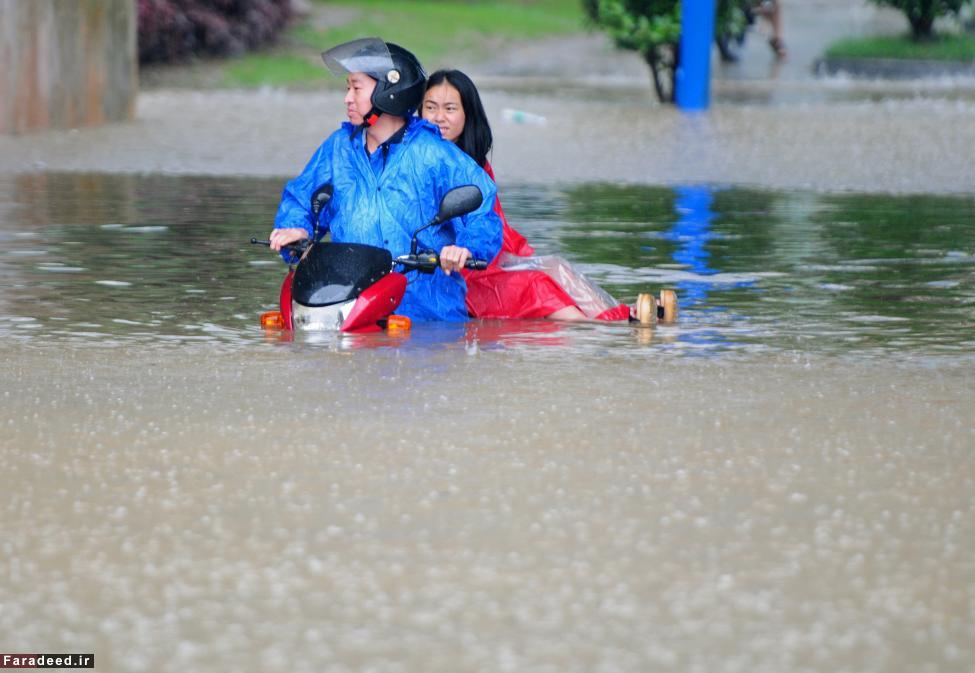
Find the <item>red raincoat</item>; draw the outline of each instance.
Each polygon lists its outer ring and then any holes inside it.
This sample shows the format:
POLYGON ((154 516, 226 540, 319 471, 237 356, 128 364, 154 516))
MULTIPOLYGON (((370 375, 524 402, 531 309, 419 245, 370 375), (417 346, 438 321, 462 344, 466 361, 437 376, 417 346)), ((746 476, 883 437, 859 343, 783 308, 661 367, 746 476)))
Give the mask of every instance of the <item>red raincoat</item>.
MULTIPOLYGON (((499 259, 506 253, 524 257, 533 256, 534 250, 523 236, 509 225, 501 206, 499 197, 493 206, 503 225, 503 241, 501 250, 486 270, 480 271, 462 271, 467 284, 466 304, 469 313, 475 318, 503 318, 507 319, 542 318, 568 306, 577 306, 569 294, 550 276, 542 271, 526 270, 505 270, 499 264, 499 259)), ((602 320, 624 320, 629 318, 630 312, 628 306, 620 305, 595 317, 602 320)), ((486 161, 483 167, 491 178, 495 179, 490 163, 486 161)))

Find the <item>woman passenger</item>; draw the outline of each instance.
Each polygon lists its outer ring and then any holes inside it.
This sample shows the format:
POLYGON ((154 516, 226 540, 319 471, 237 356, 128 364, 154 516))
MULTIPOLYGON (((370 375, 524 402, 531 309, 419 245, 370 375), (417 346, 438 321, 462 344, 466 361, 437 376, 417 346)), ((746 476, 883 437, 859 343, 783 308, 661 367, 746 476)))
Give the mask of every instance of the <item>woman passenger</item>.
MULTIPOLYGON (((501 219, 503 230, 503 243, 499 254, 485 271, 463 271, 467 284, 467 308, 472 316, 480 318, 547 318, 557 320, 626 320, 639 317, 628 306, 622 305, 559 257, 533 257, 534 251, 525 238, 509 225, 501 207, 500 199, 496 199, 494 209, 501 219)), ((467 75, 457 70, 439 70, 428 78, 420 112, 423 118, 437 125, 443 138, 452 142, 469 155, 494 179, 493 170, 487 158, 493 139, 489 123, 476 87, 467 75)), ((651 299, 654 313, 657 309, 656 301, 651 299)), ((651 310, 647 304, 642 311, 651 310)))

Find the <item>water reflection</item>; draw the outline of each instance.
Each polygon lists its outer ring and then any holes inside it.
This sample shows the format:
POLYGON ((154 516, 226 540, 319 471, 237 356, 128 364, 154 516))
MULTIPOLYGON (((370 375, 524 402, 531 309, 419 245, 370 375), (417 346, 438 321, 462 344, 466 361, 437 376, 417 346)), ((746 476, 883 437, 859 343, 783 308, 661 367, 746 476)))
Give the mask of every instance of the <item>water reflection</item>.
MULTIPOLYGON (((707 306, 708 293, 720 271, 710 266, 711 254, 709 250, 712 241, 718 236, 712 229, 712 222, 715 216, 711 209, 714 198, 714 191, 710 186, 699 185, 695 186, 679 186, 675 188, 675 211, 676 219, 672 227, 661 235, 663 239, 675 242, 677 247, 672 256, 679 268, 687 269, 696 276, 676 283, 678 294, 685 312, 698 305, 707 306)), ((706 329, 684 337, 692 343, 731 347, 731 342, 719 331, 706 329)), ((730 284, 744 287, 753 284, 754 280, 741 280, 730 284)), ((723 309, 715 305, 706 310, 710 315, 723 309)))
MULTIPOLYGON (((716 236, 711 229, 712 220, 714 216, 711 210, 713 199, 712 190, 705 186, 676 187, 675 210, 678 217, 671 229, 663 234, 663 238, 674 241, 679 245, 673 256, 675 262, 701 276, 711 276, 719 271, 709 266, 710 256, 707 244, 716 236)), ((694 281, 683 281, 677 284, 685 308, 706 300, 709 283, 694 281)))
MULTIPOLYGON (((589 184, 565 188, 505 187, 505 210, 540 252, 565 255, 621 300, 631 302, 641 292, 676 285, 682 301, 682 322, 647 335, 623 325, 564 325, 534 321, 500 323, 474 322, 462 326, 417 325, 407 339, 392 335, 357 338, 319 337, 294 343, 296 348, 520 349, 598 350, 655 347, 717 351, 805 350, 838 353, 966 354, 972 350, 971 328, 975 318, 973 283, 975 201, 971 198, 829 195, 688 186, 675 188, 589 184)), ((284 267, 266 250, 248 245, 249 236, 265 234, 280 195, 281 180, 44 174, 0 178, 0 279, 6 287, 0 298, 0 339, 36 342, 177 344, 196 341, 234 348, 281 342, 258 328, 259 312, 273 308, 284 267)))
POLYGON ((311 345, 317 349, 324 348, 337 352, 407 347, 411 350, 463 350, 472 355, 479 352, 511 348, 562 346, 571 347, 573 342, 563 330, 567 326, 556 322, 540 320, 473 320, 466 323, 438 322, 416 324, 411 331, 388 331, 357 334, 345 334, 334 332, 292 332, 285 330, 265 330, 263 334, 265 343, 311 345))

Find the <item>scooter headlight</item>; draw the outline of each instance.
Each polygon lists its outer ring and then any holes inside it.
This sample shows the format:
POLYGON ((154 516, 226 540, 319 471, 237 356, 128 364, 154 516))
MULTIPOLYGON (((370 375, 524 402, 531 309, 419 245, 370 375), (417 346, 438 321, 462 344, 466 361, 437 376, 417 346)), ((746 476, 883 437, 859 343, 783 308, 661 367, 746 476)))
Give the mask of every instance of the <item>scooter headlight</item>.
POLYGON ((354 299, 344 303, 318 307, 309 307, 296 302, 292 302, 292 322, 295 330, 314 331, 339 331, 355 303, 354 299))

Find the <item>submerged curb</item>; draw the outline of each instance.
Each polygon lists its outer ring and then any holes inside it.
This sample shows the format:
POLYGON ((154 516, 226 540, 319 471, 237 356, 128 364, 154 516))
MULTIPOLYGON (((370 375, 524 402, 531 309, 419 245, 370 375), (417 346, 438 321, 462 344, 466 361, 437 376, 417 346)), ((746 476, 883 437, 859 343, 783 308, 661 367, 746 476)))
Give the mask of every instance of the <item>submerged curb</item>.
POLYGON ((814 72, 820 76, 845 74, 856 78, 917 79, 930 77, 965 76, 975 77, 975 62, 959 61, 917 60, 881 58, 845 58, 819 58, 814 65, 814 72))

